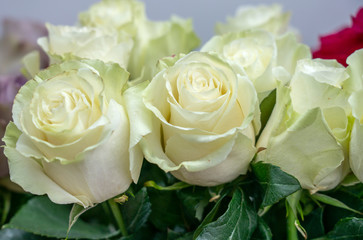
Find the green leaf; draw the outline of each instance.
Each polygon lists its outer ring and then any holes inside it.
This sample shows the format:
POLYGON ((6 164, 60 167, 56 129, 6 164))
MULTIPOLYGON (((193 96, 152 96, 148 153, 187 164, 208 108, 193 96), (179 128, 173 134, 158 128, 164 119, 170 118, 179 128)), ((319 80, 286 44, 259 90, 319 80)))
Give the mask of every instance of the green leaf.
POLYGON ((193 186, 189 184, 184 182, 178 182, 170 186, 164 187, 157 184, 153 181, 148 181, 144 183, 145 188, 146 187, 150 187, 154 188, 158 190, 165 191, 170 191, 183 189, 188 187, 193 186))
POLYGON ((154 226, 161 230, 165 230, 172 227, 176 225, 181 225, 185 224, 182 218, 182 213, 181 204, 177 196, 175 191, 160 191, 153 188, 147 188, 150 199, 152 212, 151 212, 149 220, 151 221, 154 226))
POLYGON ((303 220, 302 225, 306 231, 309 239, 316 238, 323 236, 325 231, 324 229, 323 218, 323 208, 315 208, 310 214, 306 216, 304 222, 303 220))
POLYGON ((269 227, 263 219, 259 217, 258 220, 258 224, 256 229, 251 238, 251 240, 271 240, 272 238, 272 233, 269 227))
POLYGON ((32 234, 18 229, 14 229, 7 228, 0 230, 0 239, 9 240, 45 240, 45 238, 35 235, 32 234))
POLYGON ((351 186, 341 186, 339 189, 339 190, 347 192, 354 195, 359 198, 363 198, 363 183, 359 183, 351 186))
POLYGON ((186 233, 187 232, 180 230, 182 231, 176 231, 168 230, 167 236, 167 240, 192 240, 193 238, 193 233, 190 232, 186 233))
POLYGON ((281 170, 279 167, 269 164, 261 162, 256 163, 252 164, 252 169, 258 181, 263 189, 264 193, 263 201, 262 202, 261 207, 263 207, 271 205, 301 189, 300 185, 297 179, 281 170))
POLYGON ((222 201, 225 196, 226 195, 221 195, 220 197, 212 209, 207 215, 202 222, 195 231, 193 236, 193 240, 197 238, 198 236, 203 230, 206 225, 212 222, 216 215, 219 209, 220 205, 222 201))
POLYGON ((287 213, 286 210, 286 205, 285 200, 282 200, 276 204, 272 205, 270 208, 262 217, 269 227, 272 233, 273 237, 273 239, 286 239, 287 233, 286 224, 285 226, 287 213))
POLYGON ((205 208, 208 204, 211 197, 210 192, 209 194, 208 188, 198 187, 194 186, 196 187, 191 188, 187 188, 179 191, 177 191, 177 195, 181 202, 183 207, 184 213, 191 218, 190 221, 196 220, 196 219, 200 221, 202 220, 203 214, 205 208))
MULTIPOLYGON (((363 189, 355 185, 350 187, 341 187, 325 194, 329 196, 342 202, 348 206, 359 211, 359 212, 363 212, 363 199, 361 195, 360 191, 363 191, 363 189)), ((327 232, 331 231, 338 222, 342 219, 350 217, 355 217, 359 218, 362 217, 361 215, 348 210, 330 205, 326 205, 324 208, 324 225, 327 232)))
POLYGON ((150 226, 146 226, 139 229, 140 230, 136 232, 127 236, 123 236, 116 240, 141 240, 150 239, 154 240, 158 238, 155 238, 155 235, 159 234, 157 233, 159 232, 155 231, 155 228, 151 228, 150 226))
POLYGON ((329 240, 343 240, 341 239, 348 240, 358 240, 363 239, 363 219, 361 218, 356 218, 352 217, 354 218, 346 218, 339 221, 331 232, 329 232, 327 236, 329 240))
POLYGON ((127 230, 132 233, 136 232, 147 222, 148 218, 151 213, 151 205, 149 197, 146 188, 142 188, 135 196, 135 198, 129 198, 129 199, 121 208, 122 214, 126 223, 127 227, 127 230))
POLYGON ((323 194, 318 193, 314 193, 316 194, 311 195, 312 198, 316 200, 324 203, 330 205, 341 208, 351 211, 358 214, 362 215, 362 213, 352 208, 351 208, 342 202, 334 198, 323 194))
POLYGON ((226 212, 214 222, 207 224, 197 239, 198 240, 224 239, 235 240, 246 239, 250 239, 257 226, 257 214, 252 208, 245 198, 242 190, 237 188, 234 193, 231 201, 226 212))
MULTIPOLYGON (((8 228, 15 228, 38 235, 59 238, 65 238, 67 235, 68 224, 70 209, 70 205, 61 205, 52 203, 46 196, 37 196, 29 200, 15 215, 5 227, 8 228)), ((68 238, 77 238, 100 239, 110 238, 120 233, 113 228, 108 226, 87 223, 79 219, 74 225, 72 229, 69 233, 68 238)))

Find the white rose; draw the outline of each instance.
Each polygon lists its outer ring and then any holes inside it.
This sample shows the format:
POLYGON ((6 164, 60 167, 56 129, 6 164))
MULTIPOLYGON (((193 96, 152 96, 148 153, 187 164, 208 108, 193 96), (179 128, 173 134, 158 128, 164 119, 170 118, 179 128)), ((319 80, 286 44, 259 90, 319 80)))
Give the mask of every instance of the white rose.
POLYGON ((295 69, 297 61, 304 58, 311 58, 310 49, 306 46, 297 42, 296 38, 291 32, 277 37, 266 31, 260 30, 251 30, 235 33, 231 33, 214 37, 210 40, 202 47, 201 51, 206 52, 213 51, 217 53, 227 61, 232 66, 237 66, 237 68, 243 68, 249 78, 253 83, 259 96, 260 100, 274 89, 276 88, 278 80, 289 81, 295 69))
POLYGON ((268 122, 259 139, 256 146, 262 150, 257 155, 257 160, 267 162, 279 166, 284 171, 296 177, 304 189, 308 189, 314 192, 328 190, 337 186, 349 172, 348 153, 349 137, 351 126, 348 119, 350 108, 347 101, 349 94, 342 87, 348 78, 345 68, 335 61, 315 59, 316 60, 305 59, 298 62, 296 70, 289 87, 281 85, 277 88, 277 97, 276 104, 268 122))
POLYGON ((290 17, 290 13, 282 13, 282 6, 278 4, 274 4, 270 5, 248 6, 243 6, 237 9, 235 16, 227 18, 227 23, 217 23, 215 27, 217 34, 223 34, 231 32, 238 32, 246 30, 257 29, 262 29, 267 31, 273 34, 278 34, 283 32, 286 30, 290 17))
POLYGON ((65 26, 55 26, 50 24, 46 24, 48 31, 48 37, 39 38, 38 43, 51 58, 52 62, 58 62, 67 59, 78 58, 97 59, 106 62, 111 62, 118 63, 121 67, 126 68, 129 60, 131 50, 133 46, 133 39, 127 34, 122 34, 115 31, 102 29, 102 28, 77 27, 65 26))
POLYGON ((231 181, 241 174, 245 174, 256 151, 254 145, 255 135, 259 130, 259 112, 257 96, 253 86, 246 76, 242 76, 243 71, 237 73, 225 62, 217 56, 206 53, 193 52, 183 57, 177 57, 166 59, 160 63, 165 68, 156 75, 143 93, 143 100, 146 107, 149 111, 144 112, 144 133, 141 143, 146 159, 151 162, 156 164, 165 171, 170 172, 179 179, 188 183, 203 186, 213 186, 231 181))
POLYGON ((101 2, 93 5, 88 11, 81 13, 79 18, 82 26, 87 26, 101 28, 112 31, 116 31, 122 33, 128 33, 132 38, 134 42, 127 69, 130 74, 130 79, 135 85, 140 82, 151 80, 155 73, 155 68, 159 59, 165 57, 181 53, 187 53, 199 46, 199 39, 193 31, 192 21, 179 18, 174 16, 168 21, 150 21, 146 16, 144 8, 144 3, 134 0, 104 0, 101 2))
POLYGON ((362 70, 363 62, 363 50, 358 50, 347 58, 348 70, 350 75, 349 84, 346 84, 345 88, 352 90, 353 92, 349 98, 349 103, 352 108, 352 117, 354 122, 352 130, 350 143, 349 148, 349 156, 350 166, 353 172, 358 179, 363 183, 363 154, 362 150, 363 142, 363 107, 362 103, 363 97, 363 74, 362 70))
POLYGON ((79 21, 82 26, 99 27, 116 30, 121 30, 127 32, 133 36, 135 33, 138 24, 146 20, 145 8, 143 3, 135 0, 103 0, 93 5, 86 11, 79 14, 79 21))
POLYGON ((128 73, 116 64, 105 64, 101 61, 91 60, 69 61, 53 65, 47 69, 38 73, 33 80, 28 81, 20 90, 15 99, 13 110, 13 123, 8 124, 4 139, 5 145, 5 153, 9 160, 10 176, 12 181, 20 185, 25 190, 35 194, 47 194, 52 201, 60 204, 77 203, 87 207, 97 203, 102 202, 127 190, 132 181, 137 181, 142 163, 142 153, 131 143, 130 126, 126 105, 134 100, 127 98, 127 91, 122 92, 128 78, 128 73))

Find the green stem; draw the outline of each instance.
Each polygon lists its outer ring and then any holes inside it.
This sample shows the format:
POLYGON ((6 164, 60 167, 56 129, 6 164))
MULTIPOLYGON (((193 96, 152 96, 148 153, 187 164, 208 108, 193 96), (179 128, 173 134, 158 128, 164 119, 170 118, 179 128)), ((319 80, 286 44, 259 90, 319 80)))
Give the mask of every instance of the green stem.
POLYGON ((297 228, 296 228, 295 224, 295 220, 296 220, 293 212, 291 207, 287 203, 287 212, 288 216, 287 221, 287 232, 288 240, 298 240, 297 228))
POLYGON ((128 234, 127 230, 124 223, 121 212, 116 202, 111 199, 107 201, 109 202, 108 203, 114 216, 119 228, 120 229, 123 236, 127 236, 128 234))

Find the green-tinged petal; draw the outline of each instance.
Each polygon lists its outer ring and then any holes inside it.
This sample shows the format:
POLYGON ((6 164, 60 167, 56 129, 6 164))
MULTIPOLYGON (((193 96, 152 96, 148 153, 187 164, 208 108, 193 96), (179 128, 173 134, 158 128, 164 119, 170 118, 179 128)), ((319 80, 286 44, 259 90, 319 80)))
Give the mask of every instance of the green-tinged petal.
POLYGON ((244 120, 241 128, 244 129, 252 122, 254 129, 254 135, 245 135, 254 141, 254 136, 257 135, 260 130, 261 126, 260 113, 259 103, 256 91, 253 85, 249 80, 249 79, 245 77, 239 76, 238 79, 238 93, 237 95, 238 101, 244 116, 244 120))
POLYGON ((363 62, 363 49, 356 51, 348 57, 346 61, 348 65, 347 71, 350 77, 348 81, 345 82, 344 87, 347 91, 351 92, 363 89, 363 68, 362 70, 363 62))
POLYGON ((160 127, 161 129, 161 124, 159 120, 152 114, 149 115, 151 116, 147 119, 151 122, 150 130, 149 131, 150 133, 144 136, 140 142, 140 145, 146 159, 150 162, 156 164, 162 169, 164 170, 164 166, 167 172, 169 168, 176 166, 169 159, 166 155, 163 149, 163 147, 161 141, 162 141, 160 127))
MULTIPOLYGON (((323 112, 324 118, 332 133, 341 147, 343 151, 345 160, 343 162, 341 168, 337 169, 339 175, 345 176, 351 172, 349 165, 349 148, 351 140, 351 131, 353 124, 353 120, 350 116, 348 118, 343 108, 338 107, 331 107, 333 108, 324 109, 323 112)), ((332 173, 331 176, 335 176, 332 173)))
POLYGON ((236 32, 253 29, 262 29, 270 32, 274 34, 278 34, 283 32, 286 30, 290 17, 290 13, 282 13, 282 6, 277 4, 273 4, 271 5, 247 6, 241 7, 237 9, 235 16, 227 18, 227 23, 217 23, 215 28, 216 34, 224 34, 230 32, 236 32))
POLYGON ((13 120, 15 124, 19 130, 22 130, 22 125, 20 121, 22 111, 24 107, 28 105, 32 98, 34 92, 38 84, 36 81, 32 80, 28 81, 27 81, 19 91, 14 100, 12 112, 13 112, 13 120))
POLYGON ((137 79, 143 72, 143 80, 150 80, 157 70, 156 69, 156 65, 159 59, 169 56, 181 53, 188 53, 199 45, 199 39, 193 31, 192 22, 191 20, 185 20, 175 17, 173 17, 169 22, 144 22, 138 26, 138 32, 135 39, 135 45, 132 51, 130 61, 127 69, 128 69, 131 74, 131 79, 137 79))
POLYGON ((321 190, 328 190, 333 188, 345 177, 343 168, 344 154, 342 147, 338 143, 330 131, 325 121, 321 109, 315 108, 302 115, 293 125, 279 135, 271 137, 266 150, 259 153, 257 159, 263 161, 279 166, 284 171, 292 175, 298 179, 303 188, 314 191, 321 190))
POLYGON ((356 119, 354 123, 351 135, 349 158, 350 166, 353 172, 358 179, 362 182, 363 182, 363 156, 362 152, 363 140, 363 126, 360 122, 360 121, 356 119))
POLYGON ((23 71, 28 79, 30 79, 34 77, 40 70, 40 63, 41 65, 40 55, 39 51, 32 51, 23 57, 22 62, 24 66, 24 70, 23 71))
POLYGON ((311 59, 311 52, 308 46, 304 44, 298 42, 295 34, 291 33, 287 33, 277 38, 276 37, 277 53, 277 66, 281 66, 285 68, 292 76, 294 72, 298 61, 298 60, 303 59, 311 59))
POLYGON ((291 103, 290 95, 289 97, 290 92, 288 88, 279 83, 277 90, 276 103, 270 116, 268 121, 257 142, 256 145, 258 149, 262 149, 267 147, 269 141, 272 136, 280 134, 288 128, 289 108, 289 104, 291 103))
POLYGON ((307 60, 299 60, 296 71, 291 81, 291 97, 294 110, 299 113, 303 113, 308 110, 316 107, 327 108, 338 106, 344 109, 347 113, 351 112, 347 101, 348 97, 348 93, 342 90, 342 84, 348 77, 344 67, 339 64, 335 61, 321 60, 317 59, 313 60, 305 59, 307 60))
POLYGON ((174 55, 161 58, 161 60, 160 58, 157 65, 157 69, 156 71, 157 73, 165 69, 174 65, 179 59, 183 58, 186 54, 182 53, 180 53, 175 55, 174 55))
POLYGON ((107 62, 113 62, 118 64, 122 67, 127 67, 131 50, 133 46, 133 41, 130 35, 121 32, 119 33, 115 30, 107 30, 100 28, 77 27, 67 26, 55 26, 47 23, 48 37, 42 38, 38 40, 39 44, 50 57, 53 62, 58 62, 59 60, 84 58, 91 59, 98 59, 107 62))
POLYGON ((109 102, 112 99, 121 104, 123 103, 121 95, 129 77, 129 73, 124 69, 123 68, 119 68, 117 65, 113 64, 114 65, 110 65, 107 67, 102 69, 102 70, 96 66, 93 65, 100 73, 103 79, 105 88, 104 89, 104 93, 109 102))
POLYGON ((146 108, 143 102, 142 94, 144 90, 148 85, 148 82, 144 82, 140 84, 133 87, 128 88, 124 93, 125 103, 130 123, 130 143, 129 147, 130 153, 130 168, 132 179, 136 183, 140 174, 143 158, 143 154, 140 146, 140 142, 143 136, 150 134, 152 130, 151 116, 151 112, 146 108))
POLYGON ((332 133, 335 138, 340 145, 344 153, 344 159, 347 159, 343 163, 339 171, 341 175, 346 176, 350 172, 349 161, 348 162, 349 156, 349 148, 351 140, 351 131, 353 124, 353 120, 350 116, 348 118, 343 108, 337 107, 328 108, 323 110, 324 118, 332 133))
POLYGON ((352 93, 348 100, 349 103, 352 108, 352 113, 353 117, 357 119, 362 125, 363 121, 363 104, 362 106, 361 101, 363 98, 363 89, 362 89, 352 93))
POLYGON ((100 2, 93 5, 87 11, 79 13, 79 21, 82 26, 88 26, 100 28, 104 28, 115 29, 125 31, 133 35, 135 34, 138 24, 146 19, 145 7, 143 2, 132 0, 104 0, 100 2))

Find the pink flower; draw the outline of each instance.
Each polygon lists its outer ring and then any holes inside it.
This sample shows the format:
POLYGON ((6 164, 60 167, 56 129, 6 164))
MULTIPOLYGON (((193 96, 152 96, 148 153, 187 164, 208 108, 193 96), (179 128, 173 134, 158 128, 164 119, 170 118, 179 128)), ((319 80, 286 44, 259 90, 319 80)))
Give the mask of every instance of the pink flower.
POLYGON ((355 17, 352 15, 352 26, 343 28, 343 29, 337 32, 320 37, 320 49, 313 52, 313 58, 336 59, 337 61, 347 67, 346 58, 350 55, 356 50, 363 48, 363 7, 358 12, 355 17))

